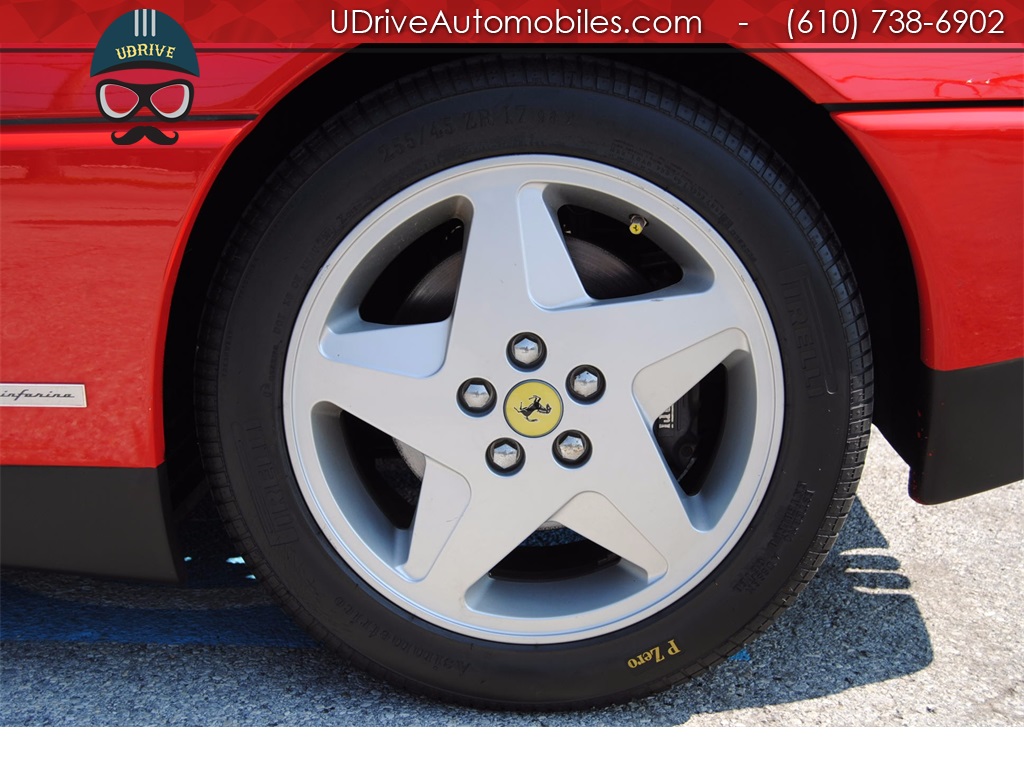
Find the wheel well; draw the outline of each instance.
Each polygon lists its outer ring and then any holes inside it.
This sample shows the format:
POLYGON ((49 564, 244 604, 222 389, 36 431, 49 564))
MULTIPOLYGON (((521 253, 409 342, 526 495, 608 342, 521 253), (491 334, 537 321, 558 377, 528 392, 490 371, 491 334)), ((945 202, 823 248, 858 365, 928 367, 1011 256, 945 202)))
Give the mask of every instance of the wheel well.
POLYGON ((830 220, 848 256, 862 295, 870 329, 874 367, 875 399, 873 421, 907 462, 915 455, 917 392, 920 373, 920 315, 917 284, 905 235, 886 192, 861 154, 830 116, 828 110, 810 101, 795 87, 764 64, 733 48, 714 47, 688 50, 681 57, 678 51, 626 51, 619 59, 678 81, 727 109, 762 136, 800 176, 830 220))
MULTIPOLYGON (((822 107, 814 104, 774 71, 735 49, 715 45, 682 48, 591 49, 592 54, 642 68, 687 86, 730 111, 768 141, 800 175, 830 219, 847 252, 862 293, 873 338, 875 373, 875 421, 901 454, 913 440, 913 388, 919 365, 919 315, 916 284, 907 242, 887 196, 863 158, 822 107)), ((180 504, 202 480, 193 411, 193 365, 202 310, 220 256, 235 226, 254 195, 294 146, 340 108, 387 83, 427 67, 482 53, 471 47, 439 50, 427 48, 396 49, 360 48, 335 59, 299 85, 266 114, 228 160, 208 194, 187 242, 172 300, 166 346, 163 386, 167 465, 173 500, 180 504)))

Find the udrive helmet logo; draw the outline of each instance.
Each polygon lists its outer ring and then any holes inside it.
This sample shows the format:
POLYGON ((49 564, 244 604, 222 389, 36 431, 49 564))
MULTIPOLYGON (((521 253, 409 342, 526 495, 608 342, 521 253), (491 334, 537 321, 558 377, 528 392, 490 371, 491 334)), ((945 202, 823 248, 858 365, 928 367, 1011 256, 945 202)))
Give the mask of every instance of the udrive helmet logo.
MULTIPOLYGON (((165 80, 158 76, 162 71, 199 77, 199 68, 195 49, 182 27, 173 19, 161 12, 149 9, 141 9, 121 15, 104 31, 94 52, 90 73, 94 77, 117 72, 118 78, 104 78, 96 84, 96 96, 100 112, 106 118, 113 121, 173 122, 185 118, 192 106, 194 90, 192 81, 180 76, 165 80)), ((175 143, 180 135, 176 132, 166 133, 154 125, 135 125, 119 135, 115 130, 110 136, 114 143, 124 145, 133 144, 145 138, 156 144, 169 145, 175 143)))

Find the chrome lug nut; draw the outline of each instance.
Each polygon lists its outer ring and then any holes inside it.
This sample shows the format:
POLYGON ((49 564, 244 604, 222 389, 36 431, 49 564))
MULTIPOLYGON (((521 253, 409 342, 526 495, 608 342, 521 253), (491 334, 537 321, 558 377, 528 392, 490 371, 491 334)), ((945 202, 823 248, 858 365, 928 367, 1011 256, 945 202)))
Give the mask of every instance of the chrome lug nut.
POLYGON ((567 431, 559 435, 553 443, 553 452, 557 461, 567 467, 578 467, 587 462, 591 454, 591 445, 589 440, 583 433, 575 431, 567 431))
POLYGON ((542 340, 534 334, 526 333, 519 333, 510 340, 507 351, 511 364, 523 370, 532 370, 538 368, 543 363, 546 356, 546 349, 542 340))
POLYGON ((584 365, 572 370, 566 380, 566 386, 569 393, 576 401, 583 403, 591 403, 597 401, 603 395, 605 387, 604 377, 598 369, 592 366, 584 365))
POLYGON ((487 460, 491 469, 499 474, 508 475, 517 472, 522 466, 525 460, 525 453, 522 447, 514 440, 503 438, 491 443, 487 450, 487 460))
POLYGON ((466 380, 459 388, 459 405, 469 414, 479 416, 490 412, 493 408, 496 401, 496 396, 494 388, 488 381, 478 378, 466 380))

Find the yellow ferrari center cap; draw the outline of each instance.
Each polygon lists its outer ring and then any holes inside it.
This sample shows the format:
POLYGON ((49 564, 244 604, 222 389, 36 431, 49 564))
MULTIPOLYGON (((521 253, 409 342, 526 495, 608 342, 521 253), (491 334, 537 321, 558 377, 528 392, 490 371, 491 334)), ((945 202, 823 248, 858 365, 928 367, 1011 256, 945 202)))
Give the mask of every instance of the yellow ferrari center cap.
POLYGON ((562 402, 556 390, 544 381, 530 380, 521 383, 512 388, 506 397, 504 405, 505 417, 511 428, 520 435, 527 437, 541 437, 550 433, 558 426, 562 415, 562 402))

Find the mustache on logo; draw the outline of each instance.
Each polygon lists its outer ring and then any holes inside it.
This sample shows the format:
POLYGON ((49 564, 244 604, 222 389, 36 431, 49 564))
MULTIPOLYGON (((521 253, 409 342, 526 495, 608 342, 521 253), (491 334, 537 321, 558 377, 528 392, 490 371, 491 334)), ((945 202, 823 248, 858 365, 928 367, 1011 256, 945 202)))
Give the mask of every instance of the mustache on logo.
POLYGON ((142 125, 131 128, 122 135, 118 136, 116 131, 111 134, 111 138, 114 143, 120 145, 130 145, 138 142, 145 138, 156 144, 163 145, 170 145, 175 143, 179 139, 179 134, 174 131, 172 136, 166 134, 156 127, 147 125, 142 125))

